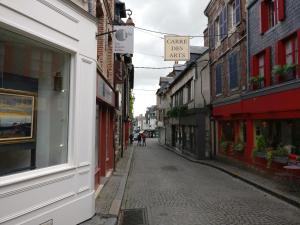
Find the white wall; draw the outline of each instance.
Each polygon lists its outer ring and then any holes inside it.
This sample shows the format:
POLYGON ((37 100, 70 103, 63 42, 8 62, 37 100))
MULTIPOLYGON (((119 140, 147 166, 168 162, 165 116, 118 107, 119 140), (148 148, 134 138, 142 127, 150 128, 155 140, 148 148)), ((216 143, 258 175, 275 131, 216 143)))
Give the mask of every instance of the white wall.
POLYGON ((69 120, 68 163, 62 165, 20 173, 9 176, 0 177, 0 224, 12 225, 19 224, 40 224, 52 219, 54 225, 73 225, 89 218, 94 214, 94 159, 94 148, 96 79, 96 41, 95 34, 98 30, 94 20, 71 7, 63 1, 55 0, 30 0, 22 1, 0 0, 0 26, 58 48, 70 53, 72 57, 70 71, 71 82, 70 89, 69 120))

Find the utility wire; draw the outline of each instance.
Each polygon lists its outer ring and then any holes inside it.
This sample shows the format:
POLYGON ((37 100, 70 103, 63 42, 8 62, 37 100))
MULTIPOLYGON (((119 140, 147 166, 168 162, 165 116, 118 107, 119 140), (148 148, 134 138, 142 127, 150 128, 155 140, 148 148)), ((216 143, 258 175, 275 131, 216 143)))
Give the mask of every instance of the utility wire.
MULTIPOLYGON (((135 27, 137 26, 133 27, 138 30, 146 31, 147 32, 159 34, 163 35, 167 35, 182 36, 188 36, 192 38, 197 38, 210 37, 215 36, 213 37, 218 36, 222 36, 225 34, 219 34, 209 35, 209 34, 205 36, 206 35, 181 35, 175 34, 164 32, 153 30, 148 29, 140 27, 135 27)), ((238 33, 238 31, 235 31, 231 33, 227 33, 227 35, 232 35, 230 34, 238 33)))
MULTIPOLYGON (((196 61, 197 60, 190 62, 189 65, 185 64, 173 66, 159 67, 154 67, 140 66, 136 66, 133 68, 138 69, 150 69, 155 70, 170 69, 174 69, 182 67, 186 67, 190 65, 191 63, 195 63, 196 61)), ((209 64, 209 60, 200 60, 202 61, 198 61, 198 63, 204 62, 208 62, 209 64)), ((193 65, 190 67, 196 67, 200 68, 204 66, 199 66, 193 65)))

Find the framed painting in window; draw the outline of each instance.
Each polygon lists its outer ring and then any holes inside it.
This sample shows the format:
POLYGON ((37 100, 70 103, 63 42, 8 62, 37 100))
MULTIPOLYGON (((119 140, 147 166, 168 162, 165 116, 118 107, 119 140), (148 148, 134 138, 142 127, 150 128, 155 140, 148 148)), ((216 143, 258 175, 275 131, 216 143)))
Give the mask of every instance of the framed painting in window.
POLYGON ((35 94, 30 92, 26 92, 13 90, 3 89, 0 88, 0 143, 16 143, 30 141, 34 139, 35 127, 35 94))

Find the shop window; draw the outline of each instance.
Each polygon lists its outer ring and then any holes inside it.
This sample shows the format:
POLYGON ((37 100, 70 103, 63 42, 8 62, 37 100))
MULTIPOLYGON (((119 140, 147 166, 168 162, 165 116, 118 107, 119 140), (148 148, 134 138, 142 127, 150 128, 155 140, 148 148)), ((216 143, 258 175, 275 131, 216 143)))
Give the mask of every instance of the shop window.
POLYGON ((234 126, 233 122, 229 121, 225 122, 224 122, 222 126, 222 136, 226 142, 227 141, 234 142, 234 126))
POLYGON ((263 136, 266 143, 266 147, 275 150, 279 148, 283 148, 287 149, 291 153, 300 154, 300 134, 299 130, 300 126, 300 120, 264 120, 260 121, 256 121, 256 136, 263 136))
POLYGON ((0 175, 6 175, 16 172, 25 171, 67 163, 68 151, 68 129, 70 62, 70 55, 59 50, 6 30, 0 29, 0 103, 0 175))
POLYGON ((261 2, 261 32, 263 33, 265 32, 276 25, 278 22, 284 20, 285 15, 285 11, 284 7, 285 3, 285 0, 264 0, 262 1, 261 2))

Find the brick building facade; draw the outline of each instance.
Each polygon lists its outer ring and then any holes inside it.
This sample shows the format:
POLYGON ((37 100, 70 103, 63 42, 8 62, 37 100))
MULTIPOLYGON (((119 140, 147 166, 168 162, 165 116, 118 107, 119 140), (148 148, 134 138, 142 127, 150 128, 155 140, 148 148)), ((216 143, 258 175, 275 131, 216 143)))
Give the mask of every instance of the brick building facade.
POLYGON ((298 2, 294 0, 267 0, 263 1, 253 0, 248 2, 248 13, 247 22, 248 38, 247 47, 248 65, 247 90, 243 91, 238 98, 230 101, 226 104, 214 105, 213 114, 214 118, 219 118, 217 139, 218 141, 218 149, 221 153, 253 165, 275 172, 285 170, 284 166, 288 163, 295 160, 300 154, 299 132, 300 124, 300 103, 294 99, 300 98, 299 83, 299 54, 298 47, 300 43, 300 17, 299 19, 300 6, 298 2))

